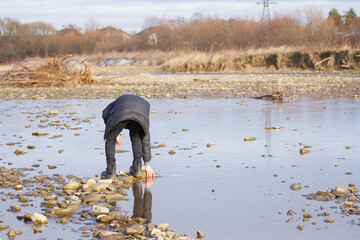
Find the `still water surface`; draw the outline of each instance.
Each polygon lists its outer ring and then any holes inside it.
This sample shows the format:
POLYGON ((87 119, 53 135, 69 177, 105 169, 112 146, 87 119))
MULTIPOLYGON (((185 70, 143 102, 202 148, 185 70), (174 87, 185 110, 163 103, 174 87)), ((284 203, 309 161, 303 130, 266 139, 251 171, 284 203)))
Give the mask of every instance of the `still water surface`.
MULTIPOLYGON (((359 216, 342 216, 338 204, 331 202, 318 202, 308 200, 301 195, 352 183, 359 185, 360 165, 360 105, 356 99, 340 98, 318 99, 303 97, 291 102, 280 103, 250 99, 151 99, 151 145, 166 144, 166 148, 152 148, 152 168, 161 175, 151 187, 152 199, 152 222, 158 224, 166 222, 179 234, 187 234, 191 237, 196 237, 196 230, 200 230, 206 235, 206 239, 297 239, 311 238, 325 239, 358 239, 360 234, 359 216), (323 222, 324 218, 316 215, 324 211, 329 212, 336 223, 328 224, 323 222), (303 209, 314 216, 309 222, 302 222, 303 209), (311 145, 310 153, 301 156, 298 151, 305 145, 311 145), (293 191, 289 188, 292 183, 299 183, 304 187, 299 191, 293 191), (265 125, 280 126, 278 130, 265 130, 265 125), (244 137, 257 137, 255 141, 245 142, 244 137), (296 214, 291 217, 285 215, 291 208, 296 214), (299 223, 304 225, 304 231, 296 230, 299 223), (169 150, 175 150, 175 155, 168 155, 169 150), (350 224, 350 220, 355 220, 355 225, 350 224), (350 171, 354 175, 345 175, 350 171), (346 146, 352 147, 346 151, 346 146)), ((105 163, 103 135, 104 125, 100 112, 111 100, 65 100, 2 100, 0 116, 0 156, 2 164, 7 167, 30 167, 34 164, 40 164, 39 169, 50 175, 56 172, 64 175, 71 174, 87 178, 94 177, 105 169, 105 163), (38 127, 57 119, 79 129, 73 130, 56 127, 38 127), (28 154, 20 156, 15 155, 16 146, 6 146, 6 143, 21 141, 28 154), (45 117, 34 118, 39 114, 47 113, 52 110, 57 110, 59 114, 44 124, 39 121, 45 117), (38 138, 30 134, 37 131, 47 132, 50 136, 38 138), (57 165, 57 170, 48 170, 47 165, 57 165), (27 150, 26 145, 35 145, 37 149, 27 150), (64 137, 53 139, 48 137, 60 134, 64 137), (83 122, 87 117, 91 122, 83 122), (58 153, 61 148, 64 152, 58 153)), ((70 224, 63 226, 52 222, 36 238, 72 237, 79 238, 81 234, 80 225, 70 224)), ((15 218, 17 214, 5 211, 12 204, 8 201, 0 203, 0 219, 13 228, 24 231, 23 238, 34 238, 31 228, 15 218)), ((130 152, 117 154, 117 169, 127 171, 132 159, 131 148, 127 130, 123 130, 124 149, 130 152)), ((131 216, 133 212, 134 201, 132 191, 128 190, 130 200, 117 203, 131 216)), ((41 208, 34 204, 34 208, 24 209, 25 213, 41 212, 41 208)), ((0 237, 8 238, 3 230, 0 237)))

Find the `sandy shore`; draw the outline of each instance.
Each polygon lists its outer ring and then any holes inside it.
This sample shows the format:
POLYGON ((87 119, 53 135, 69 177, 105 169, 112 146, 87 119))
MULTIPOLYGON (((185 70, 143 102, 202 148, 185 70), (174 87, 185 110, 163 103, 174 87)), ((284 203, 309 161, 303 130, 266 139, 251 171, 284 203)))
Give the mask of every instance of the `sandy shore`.
POLYGON ((301 95, 324 96, 353 97, 357 98, 360 94, 360 75, 352 74, 134 74, 136 75, 104 76, 95 76, 97 84, 82 86, 57 88, 53 87, 45 88, 21 88, 5 87, 0 90, 0 97, 4 99, 25 98, 114 98, 121 94, 128 93, 135 94, 149 98, 176 98, 199 97, 207 98, 218 97, 255 97, 274 93, 280 90, 285 92, 288 97, 295 97, 301 95))

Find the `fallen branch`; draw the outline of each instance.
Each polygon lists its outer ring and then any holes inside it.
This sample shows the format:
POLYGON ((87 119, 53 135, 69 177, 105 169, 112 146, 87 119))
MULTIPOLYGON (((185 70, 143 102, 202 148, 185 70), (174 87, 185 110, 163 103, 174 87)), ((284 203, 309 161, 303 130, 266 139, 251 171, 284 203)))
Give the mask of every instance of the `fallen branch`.
POLYGON ((284 92, 283 91, 279 91, 273 94, 266 95, 257 97, 255 97, 255 99, 259 99, 272 100, 272 101, 277 100, 281 100, 279 101, 284 100, 282 99, 286 96, 284 92))
POLYGON ((320 65, 320 64, 333 58, 334 57, 329 57, 327 58, 326 58, 316 63, 315 63, 314 67, 318 66, 316 65, 320 65))

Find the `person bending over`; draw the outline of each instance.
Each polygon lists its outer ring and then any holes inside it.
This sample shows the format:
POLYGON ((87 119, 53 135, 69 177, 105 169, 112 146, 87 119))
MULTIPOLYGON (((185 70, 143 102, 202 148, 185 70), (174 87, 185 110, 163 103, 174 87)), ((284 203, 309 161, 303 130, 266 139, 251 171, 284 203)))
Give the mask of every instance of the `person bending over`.
POLYGON ((141 166, 142 164, 141 159, 143 159, 145 167, 147 178, 152 178, 156 176, 150 165, 151 155, 150 145, 149 118, 150 104, 144 99, 138 96, 128 94, 119 96, 116 100, 109 104, 102 112, 102 116, 106 126, 104 135, 106 160, 107 165, 106 170, 101 173, 101 178, 110 179, 116 176, 115 144, 121 147, 123 143, 119 135, 124 128, 129 130, 133 154, 133 162, 129 170, 130 174, 136 177, 141 177, 141 166))

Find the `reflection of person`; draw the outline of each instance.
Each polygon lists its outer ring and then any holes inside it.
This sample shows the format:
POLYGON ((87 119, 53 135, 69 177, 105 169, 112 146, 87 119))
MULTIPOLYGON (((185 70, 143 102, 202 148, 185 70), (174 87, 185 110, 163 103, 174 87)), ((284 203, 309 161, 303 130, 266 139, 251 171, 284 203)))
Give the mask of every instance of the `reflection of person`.
POLYGON ((150 190, 150 188, 154 180, 154 178, 148 178, 146 185, 144 196, 142 193, 143 192, 142 185, 141 183, 135 183, 133 186, 134 205, 133 212, 133 218, 141 217, 141 218, 145 219, 146 222, 149 223, 151 222, 152 214, 151 210, 152 206, 152 194, 150 190))
POLYGON ((129 129, 130 137, 132 144, 133 158, 133 162, 130 168, 130 174, 140 178, 141 174, 141 158, 143 158, 147 175, 147 178, 153 178, 155 175, 150 165, 151 154, 150 147, 149 118, 150 104, 144 99, 135 95, 122 95, 106 107, 102 112, 102 116, 106 125, 104 137, 105 139, 105 150, 107 166, 106 171, 101 172, 101 178, 112 178, 116 176, 115 144, 120 147, 121 147, 123 143, 119 135, 124 128, 129 129))

